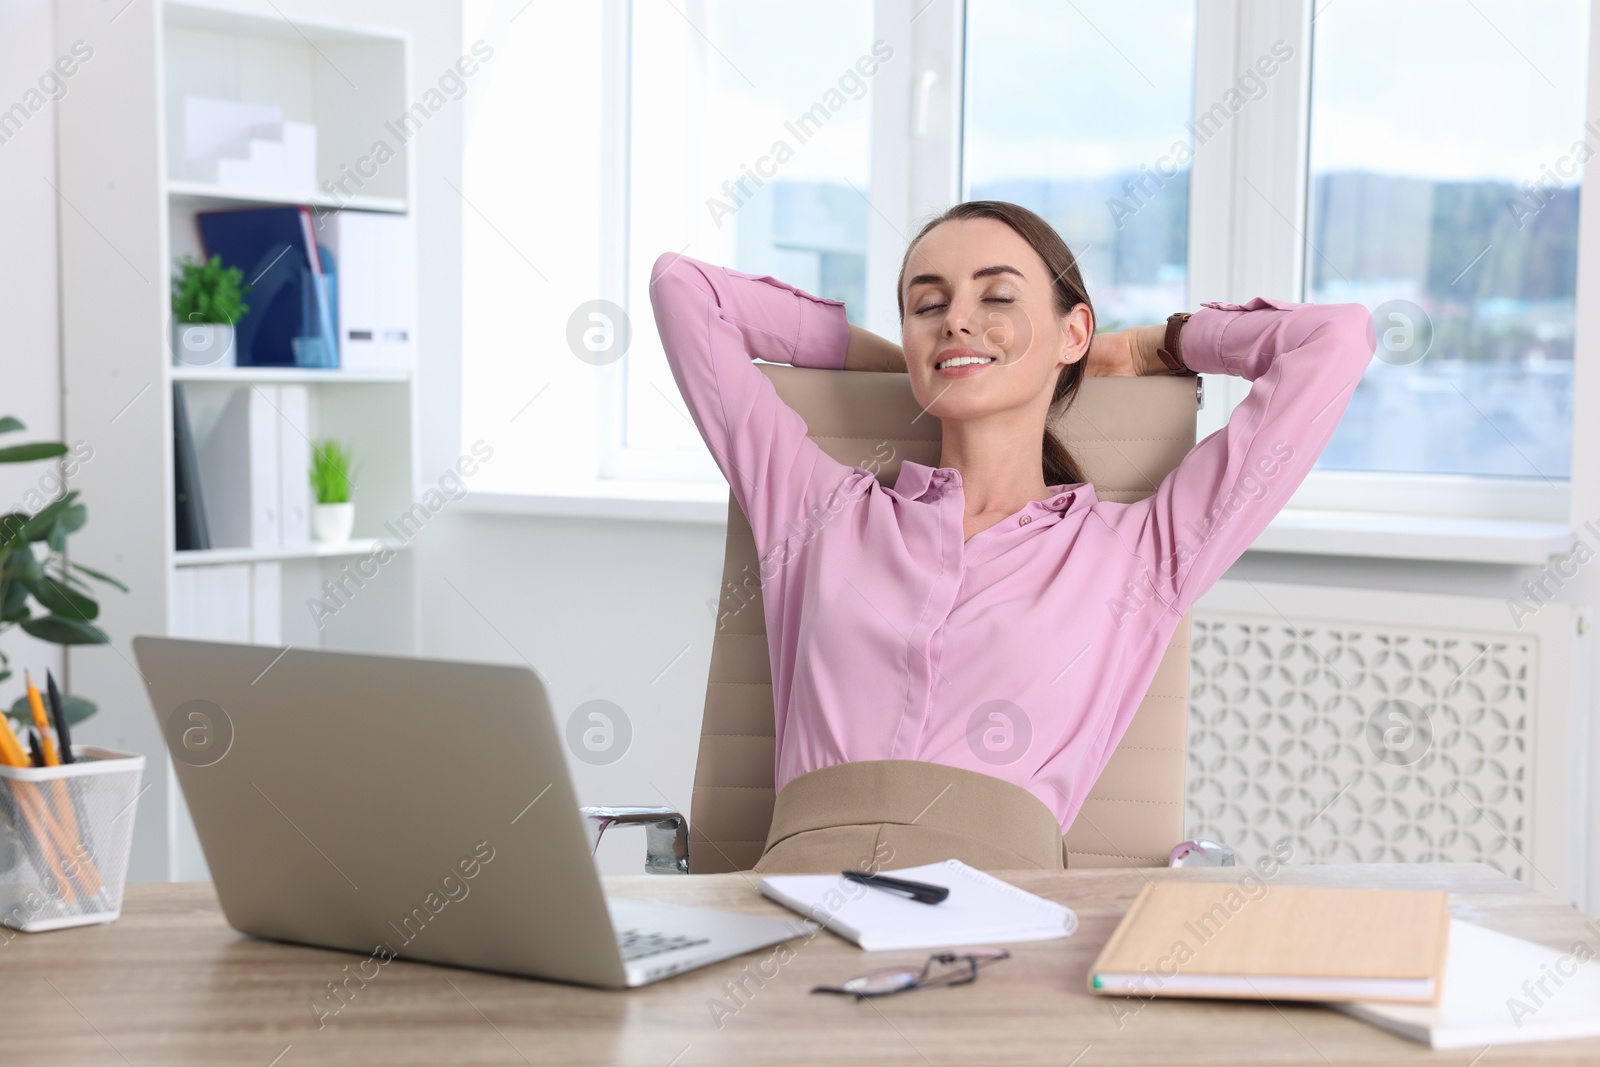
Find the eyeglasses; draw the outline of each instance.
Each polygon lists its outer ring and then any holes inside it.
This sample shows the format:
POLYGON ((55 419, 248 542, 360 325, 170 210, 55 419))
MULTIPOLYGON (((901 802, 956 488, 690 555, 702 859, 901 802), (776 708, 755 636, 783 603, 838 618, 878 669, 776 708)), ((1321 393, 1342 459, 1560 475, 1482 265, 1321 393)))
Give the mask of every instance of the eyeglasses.
POLYGON ((858 999, 889 995, 912 989, 936 985, 953 986, 975 982, 980 967, 1009 958, 1010 953, 1004 949, 977 948, 933 954, 921 968, 907 966, 879 969, 847 980, 839 987, 817 986, 811 992, 852 995, 858 999))

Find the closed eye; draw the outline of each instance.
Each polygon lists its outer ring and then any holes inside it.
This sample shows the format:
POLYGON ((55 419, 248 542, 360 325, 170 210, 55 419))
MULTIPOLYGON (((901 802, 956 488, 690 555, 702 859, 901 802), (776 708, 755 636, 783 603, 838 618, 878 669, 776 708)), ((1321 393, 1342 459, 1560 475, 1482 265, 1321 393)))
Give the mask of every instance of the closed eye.
MULTIPOLYGON (((914 314, 920 315, 926 312, 947 306, 941 303, 937 303, 919 308, 914 311, 914 314)), ((987 302, 1003 304, 1011 304, 1015 302, 1013 298, 1005 297, 994 297, 987 298, 987 302)))

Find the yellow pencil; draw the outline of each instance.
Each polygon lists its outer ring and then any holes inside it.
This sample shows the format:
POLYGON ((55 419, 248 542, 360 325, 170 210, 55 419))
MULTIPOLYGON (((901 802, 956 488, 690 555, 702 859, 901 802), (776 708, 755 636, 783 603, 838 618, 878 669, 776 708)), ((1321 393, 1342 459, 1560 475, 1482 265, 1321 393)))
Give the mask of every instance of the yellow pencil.
POLYGON ((31 763, 11 729, 9 721, 5 716, 0 715, 0 760, 13 767, 30 767, 31 763))
POLYGON ((39 690, 32 681, 31 673, 25 670, 25 680, 27 695, 35 726, 40 738, 45 766, 58 766, 60 762, 50 730, 49 722, 39 690))
MULTIPOLYGON (((55 826, 41 795, 33 787, 36 783, 13 781, 8 784, 19 818, 28 825, 17 827, 18 832, 35 845, 43 864, 40 875, 54 880, 59 878, 64 899, 72 903, 78 898, 67 871, 67 863, 55 843, 60 829, 55 826)), ((26 768, 32 765, 13 733, 8 719, 0 715, 0 760, 13 767, 26 768)))
MULTIPOLYGON (((81 870, 82 880, 91 894, 98 892, 101 882, 97 869, 82 844, 82 836, 74 811, 74 807, 65 782, 57 780, 50 783, 51 798, 55 811, 56 829, 76 848, 62 851, 64 856, 84 852, 81 870)), ((59 756, 47 729, 48 721, 40 692, 31 680, 31 673, 25 670, 25 679, 30 706, 41 741, 45 766, 60 766, 59 756)))

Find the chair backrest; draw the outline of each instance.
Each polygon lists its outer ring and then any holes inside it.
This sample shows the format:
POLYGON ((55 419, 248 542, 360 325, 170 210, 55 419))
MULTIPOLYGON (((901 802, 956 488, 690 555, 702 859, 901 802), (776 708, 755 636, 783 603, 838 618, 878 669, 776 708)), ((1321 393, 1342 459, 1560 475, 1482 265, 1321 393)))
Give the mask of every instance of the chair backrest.
MULTIPOLYGON (((761 855, 771 823, 774 800, 774 709, 757 552, 746 517, 730 495, 718 632, 714 638, 691 811, 690 863, 694 874, 750 869, 761 855)), ((1069 866, 1165 865, 1170 848, 1183 838, 1191 617, 1185 614, 1132 723, 1065 838, 1069 866)), ((1073 406, 1054 426, 1102 500, 1129 502, 1147 497, 1193 446, 1196 438, 1196 377, 1190 376, 1085 379, 1073 406)), ((832 457, 853 466, 882 457, 886 440, 895 456, 877 472, 881 483, 893 486, 903 460, 938 465, 941 423, 918 408, 905 374, 829 371, 758 363, 784 401, 805 419, 809 435, 832 457)))

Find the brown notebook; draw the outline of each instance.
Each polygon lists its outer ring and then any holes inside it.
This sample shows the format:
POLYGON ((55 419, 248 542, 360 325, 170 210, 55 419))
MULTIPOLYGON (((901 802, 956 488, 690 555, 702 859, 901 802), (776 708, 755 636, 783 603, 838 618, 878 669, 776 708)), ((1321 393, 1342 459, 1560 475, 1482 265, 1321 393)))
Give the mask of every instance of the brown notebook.
POLYGON ((1443 892, 1321 888, 1166 881, 1146 885, 1088 973, 1091 992, 1112 995, 1251 998, 1328 1001, 1373 1000, 1436 1002, 1441 991, 1449 931, 1448 895, 1443 892))

